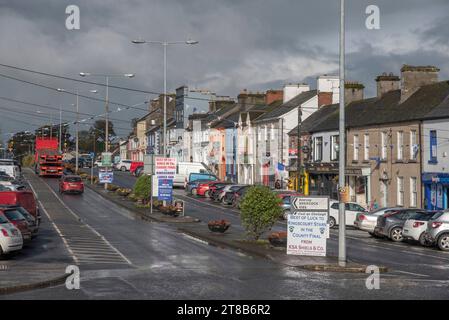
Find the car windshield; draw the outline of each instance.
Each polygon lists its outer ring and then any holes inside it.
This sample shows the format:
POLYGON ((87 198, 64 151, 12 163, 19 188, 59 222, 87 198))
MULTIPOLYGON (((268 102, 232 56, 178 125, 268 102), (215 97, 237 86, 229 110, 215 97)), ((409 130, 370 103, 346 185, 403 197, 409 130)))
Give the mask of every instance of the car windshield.
POLYGON ((434 215, 433 213, 429 212, 418 212, 414 215, 413 219, 415 220, 424 221, 429 221, 434 215))
POLYGON ((5 216, 0 214, 0 224, 5 224, 9 223, 9 221, 5 216))
POLYGON ((66 177, 65 180, 67 182, 73 182, 71 183, 77 182, 81 182, 81 178, 79 177, 66 177))
POLYGON ((16 221, 21 221, 25 220, 24 216, 17 210, 15 209, 11 209, 13 210, 6 210, 5 209, 4 214, 9 220, 16 221))
POLYGON ((443 211, 439 212, 438 212, 434 214, 431 218, 431 220, 435 220, 441 217, 445 212, 443 211))
POLYGON ((34 222, 35 220, 35 219, 27 210, 22 207, 19 207, 15 209, 20 212, 28 221, 30 221, 34 222))

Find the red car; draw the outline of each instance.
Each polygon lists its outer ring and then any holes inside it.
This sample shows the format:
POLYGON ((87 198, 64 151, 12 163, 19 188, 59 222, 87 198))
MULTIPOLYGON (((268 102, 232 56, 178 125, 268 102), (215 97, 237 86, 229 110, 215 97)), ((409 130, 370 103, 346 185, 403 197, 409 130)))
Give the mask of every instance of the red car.
POLYGON ((75 175, 66 175, 61 178, 59 185, 59 191, 61 194, 68 193, 73 193, 82 194, 84 191, 84 184, 79 176, 75 175))
POLYGON ((0 208, 0 215, 2 215, 6 217, 17 229, 19 229, 22 235, 23 241, 26 242, 31 240, 32 233, 30 229, 27 221, 25 217, 18 210, 14 209, 4 208, 0 208))
POLYGON ((214 189, 215 185, 223 184, 223 182, 217 181, 207 181, 198 184, 196 196, 203 196, 209 198, 210 196, 210 190, 213 189, 214 189))
POLYGON ((144 165, 144 163, 139 161, 132 161, 130 166, 130 170, 129 170, 132 175, 135 175, 135 172, 137 168, 145 166, 144 165))

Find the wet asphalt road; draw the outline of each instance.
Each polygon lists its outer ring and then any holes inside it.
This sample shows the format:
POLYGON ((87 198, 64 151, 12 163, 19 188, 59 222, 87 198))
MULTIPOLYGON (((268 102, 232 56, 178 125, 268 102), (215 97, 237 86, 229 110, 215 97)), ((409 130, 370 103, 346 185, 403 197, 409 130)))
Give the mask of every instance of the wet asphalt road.
MULTIPOLYGON (((99 264, 91 263, 81 266, 81 290, 68 290, 61 286, 1 297, 8 299, 225 299, 414 299, 449 299, 448 283, 449 255, 404 244, 388 244, 369 238, 355 230, 349 232, 348 253, 351 258, 361 255, 361 259, 382 263, 387 260, 394 265, 394 271, 381 276, 381 290, 367 290, 365 286, 366 274, 315 273, 282 266, 261 258, 252 257, 230 250, 210 246, 179 233, 174 226, 146 222, 134 218, 131 213, 106 200, 88 188, 82 196, 66 195, 59 197, 67 207, 67 211, 72 211, 129 261, 129 265, 99 264)), ((188 214, 194 216, 206 215, 202 219, 223 216, 239 219, 235 212, 201 203, 201 199, 187 199, 188 214)), ((43 257, 60 261, 71 254, 62 249, 62 240, 49 226, 46 238, 58 249, 39 253, 43 257)), ((47 184, 56 192, 57 180, 46 179, 47 184)), ((334 231, 329 246, 335 250, 334 231)), ((120 172, 116 177, 116 183, 120 178, 120 172)))

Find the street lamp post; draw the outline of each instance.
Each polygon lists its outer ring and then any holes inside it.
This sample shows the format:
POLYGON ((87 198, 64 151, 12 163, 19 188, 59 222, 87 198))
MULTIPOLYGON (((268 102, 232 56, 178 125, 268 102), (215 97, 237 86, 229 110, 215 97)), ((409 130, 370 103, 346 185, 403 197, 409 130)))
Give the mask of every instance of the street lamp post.
POLYGON ((180 44, 195 45, 199 43, 198 41, 190 40, 185 41, 175 41, 171 42, 165 41, 158 41, 136 40, 130 41, 135 44, 158 44, 163 46, 164 52, 164 95, 163 116, 163 153, 164 157, 166 156, 168 139, 167 138, 167 80, 167 46, 172 45, 180 44))
POLYGON ((345 95, 345 21, 345 0, 340 0, 340 72, 339 70, 340 77, 339 100, 340 98, 339 111, 339 196, 339 240, 338 245, 339 249, 338 260, 339 265, 343 267, 346 266, 346 241, 345 237, 346 235, 345 222, 345 204, 342 198, 342 192, 345 187, 345 95))

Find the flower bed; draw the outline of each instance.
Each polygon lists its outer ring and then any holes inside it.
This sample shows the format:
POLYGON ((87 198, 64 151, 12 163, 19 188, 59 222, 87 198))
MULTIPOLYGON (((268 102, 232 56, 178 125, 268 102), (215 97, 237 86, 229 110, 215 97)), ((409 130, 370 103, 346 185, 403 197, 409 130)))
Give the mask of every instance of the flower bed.
POLYGON ((209 221, 208 226, 209 230, 212 232, 222 233, 226 232, 229 228, 231 224, 226 220, 217 220, 213 221, 209 221))
POLYGON ((286 247, 287 243, 287 232, 272 232, 268 238, 268 239, 271 245, 275 247, 286 247))

